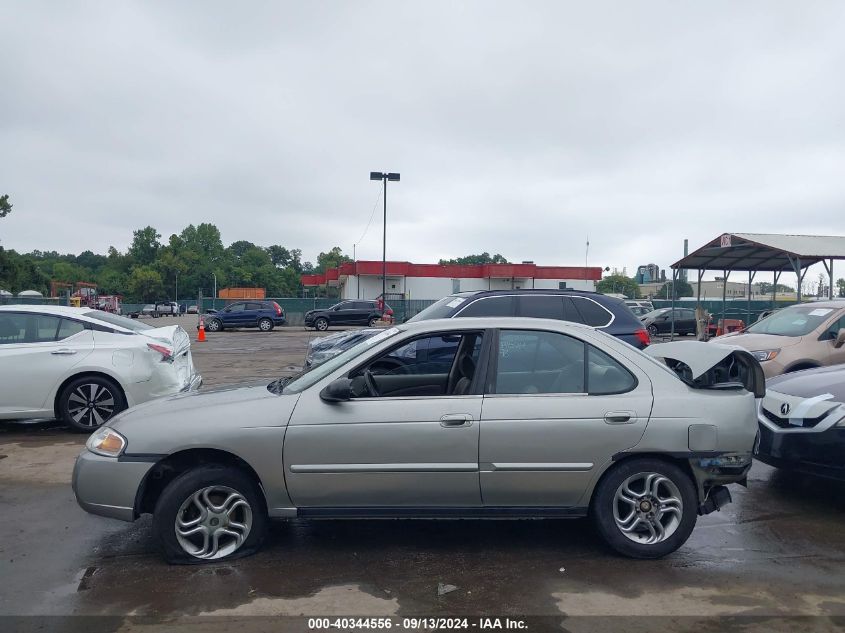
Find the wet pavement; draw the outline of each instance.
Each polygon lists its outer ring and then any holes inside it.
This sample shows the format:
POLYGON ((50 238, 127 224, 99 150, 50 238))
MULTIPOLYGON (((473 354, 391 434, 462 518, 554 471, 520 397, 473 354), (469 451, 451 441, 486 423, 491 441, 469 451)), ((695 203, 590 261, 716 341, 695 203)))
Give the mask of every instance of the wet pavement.
MULTIPOLYGON (((819 630, 833 630, 845 616, 845 484, 786 473, 755 463, 746 489, 731 486, 735 501, 721 512, 702 517, 685 547, 661 561, 624 560, 606 551, 587 520, 447 521, 296 521, 274 524, 264 548, 254 556, 228 563, 194 566, 169 566, 160 558, 150 535, 150 516, 131 524, 86 515, 75 503, 69 482, 73 461, 86 439, 51 422, 0 425, 0 597, 0 615, 114 615, 119 629, 124 615, 164 618, 205 615, 240 617, 273 615, 441 615, 554 616, 550 623, 577 631, 575 616, 760 616, 766 629, 789 615, 825 616, 829 619, 807 621, 819 630), (454 585, 453 591, 438 592, 438 585, 454 585)), ((298 327, 266 334, 246 331, 209 335, 209 343, 194 345, 195 361, 210 386, 289 373, 301 363, 309 336, 298 327)))

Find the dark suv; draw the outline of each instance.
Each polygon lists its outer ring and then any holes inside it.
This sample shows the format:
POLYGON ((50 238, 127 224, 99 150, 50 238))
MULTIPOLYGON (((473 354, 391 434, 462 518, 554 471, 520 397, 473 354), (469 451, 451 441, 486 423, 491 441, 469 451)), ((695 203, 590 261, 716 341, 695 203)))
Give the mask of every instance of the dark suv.
POLYGON ((622 300, 591 291, 521 289, 517 290, 467 292, 450 295, 429 306, 408 321, 414 321, 444 318, 497 316, 495 317, 522 317, 547 318, 581 323, 604 331, 640 349, 650 344, 650 338, 647 330, 622 300))
POLYGON ((285 313, 279 304, 273 301, 259 301, 244 301, 230 304, 223 309, 205 317, 205 329, 211 332, 216 332, 228 328, 239 328, 256 327, 262 331, 270 331, 276 326, 285 325, 285 313))
MULTIPOLYGON (((323 332, 333 325, 366 325, 372 328, 382 316, 381 305, 380 301, 372 300, 349 300, 337 304, 329 308, 308 311, 304 316, 305 327, 311 327, 323 332)), ((392 309, 386 305, 384 313, 389 316, 393 314, 392 309)))

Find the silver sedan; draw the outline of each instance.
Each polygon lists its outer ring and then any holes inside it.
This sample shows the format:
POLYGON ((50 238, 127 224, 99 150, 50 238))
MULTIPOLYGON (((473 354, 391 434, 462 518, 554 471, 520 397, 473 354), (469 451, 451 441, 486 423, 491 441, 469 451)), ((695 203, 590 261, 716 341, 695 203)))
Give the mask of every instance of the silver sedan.
POLYGON ((661 557, 683 545, 701 513, 712 512, 731 500, 726 484, 745 480, 757 431, 756 402, 765 392, 760 366, 748 353, 731 347, 692 342, 651 346, 651 356, 601 332, 572 323, 538 319, 469 319, 414 322, 385 330, 309 371, 265 384, 170 397, 132 408, 95 433, 75 464, 73 485, 80 506, 92 513, 128 521, 152 512, 153 528, 166 558, 173 562, 229 559, 253 552, 262 544, 270 518, 467 517, 493 518, 590 516, 603 540, 619 554, 641 558, 661 557))

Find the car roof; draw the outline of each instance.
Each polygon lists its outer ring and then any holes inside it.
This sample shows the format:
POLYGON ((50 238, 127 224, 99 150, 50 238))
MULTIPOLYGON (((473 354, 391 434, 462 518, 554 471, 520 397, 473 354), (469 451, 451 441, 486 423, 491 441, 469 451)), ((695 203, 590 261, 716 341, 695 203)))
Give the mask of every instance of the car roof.
POLYGON ((426 333, 424 332, 436 331, 498 328, 503 329, 529 329, 552 330, 562 332, 596 332, 595 328, 579 323, 554 319, 547 319, 528 317, 467 317, 457 319, 453 318, 425 320, 405 323, 396 326, 400 331, 426 333))
POLYGON ((53 314, 57 315, 75 317, 83 316, 94 309, 90 308, 82 308, 44 304, 7 304, 0 307, 0 311, 28 312, 35 313, 53 314))
POLYGON ((797 307, 807 307, 830 308, 836 309, 845 308, 845 299, 840 298, 838 299, 819 301, 804 302, 783 308, 777 308, 780 309, 785 309, 797 307))
POLYGON ((594 291, 575 289, 552 289, 530 288, 519 288, 517 289, 483 290, 467 291, 453 293, 448 296, 455 296, 468 297, 484 295, 499 295, 522 294, 562 294, 583 294, 593 296, 600 296, 609 299, 617 299, 594 291))

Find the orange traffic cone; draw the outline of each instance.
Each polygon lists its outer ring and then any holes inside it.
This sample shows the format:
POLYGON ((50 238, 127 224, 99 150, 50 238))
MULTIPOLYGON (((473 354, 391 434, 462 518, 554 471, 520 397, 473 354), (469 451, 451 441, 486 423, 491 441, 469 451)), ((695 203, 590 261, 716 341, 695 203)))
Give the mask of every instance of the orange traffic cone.
POLYGON ((197 342, 205 342, 206 340, 205 332, 204 321, 203 317, 201 315, 200 320, 198 334, 197 338, 197 342))

